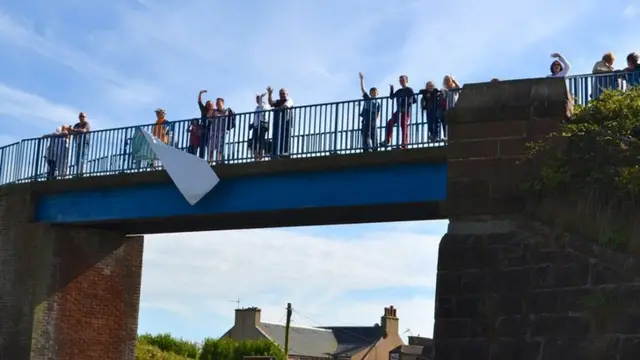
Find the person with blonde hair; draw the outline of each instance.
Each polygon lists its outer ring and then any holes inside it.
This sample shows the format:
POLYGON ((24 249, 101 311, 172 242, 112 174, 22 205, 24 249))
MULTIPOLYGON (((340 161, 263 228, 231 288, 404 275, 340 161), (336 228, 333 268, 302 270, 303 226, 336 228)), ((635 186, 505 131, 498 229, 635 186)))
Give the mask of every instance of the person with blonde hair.
POLYGON ((613 72, 615 70, 614 69, 613 65, 615 61, 615 57, 611 52, 607 52, 602 56, 601 60, 596 62, 593 67, 592 72, 593 74, 613 72))
POLYGON ((593 78, 593 89, 592 98, 598 98, 606 89, 618 89, 620 84, 619 76, 613 72, 615 72, 614 67, 615 56, 611 52, 607 52, 602 56, 601 60, 596 62, 593 67, 592 72, 594 75, 601 74, 610 74, 608 75, 600 75, 593 78))

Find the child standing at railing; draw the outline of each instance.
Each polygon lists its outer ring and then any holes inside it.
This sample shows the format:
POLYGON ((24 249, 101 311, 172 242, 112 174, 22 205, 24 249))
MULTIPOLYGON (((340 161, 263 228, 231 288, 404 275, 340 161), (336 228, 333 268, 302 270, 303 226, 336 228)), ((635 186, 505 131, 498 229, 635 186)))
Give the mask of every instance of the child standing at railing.
POLYGON ((187 150, 189 154, 197 155, 198 149, 200 148, 202 140, 202 127, 199 119, 193 119, 190 125, 187 130, 189 141, 187 150))
POLYGON ((380 117, 381 104, 375 99, 378 95, 378 90, 376 87, 372 87, 367 94, 364 82, 364 77, 363 73, 359 73, 360 81, 360 87, 364 101, 360 116, 362 117, 362 132, 363 152, 376 151, 377 149, 376 139, 377 125, 380 117))
POLYGON ((265 111, 267 110, 267 105, 265 101, 266 92, 260 95, 256 95, 256 101, 257 105, 254 114, 253 122, 249 125, 249 129, 251 132, 251 138, 249 142, 251 151, 256 161, 260 161, 264 156, 266 145, 266 135, 269 129, 268 122, 265 111))

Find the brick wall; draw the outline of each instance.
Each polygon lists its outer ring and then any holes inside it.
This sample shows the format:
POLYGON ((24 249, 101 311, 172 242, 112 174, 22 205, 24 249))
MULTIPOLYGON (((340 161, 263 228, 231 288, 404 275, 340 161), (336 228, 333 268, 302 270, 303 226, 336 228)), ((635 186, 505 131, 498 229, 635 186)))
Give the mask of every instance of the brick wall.
POLYGON ((143 246, 143 237, 127 237, 120 233, 85 229, 53 227, 29 222, 32 200, 27 192, 5 192, 0 195, 0 303, 0 359, 97 359, 112 360, 133 359, 138 316, 143 246))
POLYGON ((562 234, 518 216, 507 219, 475 218, 451 221, 448 234, 442 239, 439 254, 434 335, 437 360, 464 359, 485 360, 565 360, 569 359, 626 360, 640 359, 640 264, 632 257, 609 252, 583 239, 562 234))

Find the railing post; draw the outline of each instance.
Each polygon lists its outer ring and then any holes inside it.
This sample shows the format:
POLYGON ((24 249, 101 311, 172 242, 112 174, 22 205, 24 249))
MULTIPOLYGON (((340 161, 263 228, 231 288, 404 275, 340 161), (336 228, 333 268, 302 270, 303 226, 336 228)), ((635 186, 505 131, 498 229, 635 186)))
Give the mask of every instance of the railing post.
POLYGON ((339 104, 337 103, 335 104, 334 105, 334 122, 333 143, 333 151, 329 153, 333 155, 338 153, 338 134, 339 118, 339 114, 338 110, 339 104))
POLYGON ((34 163, 33 173, 32 177, 34 181, 38 181, 38 171, 40 163, 42 143, 42 138, 40 138, 36 140, 36 150, 34 154, 34 160, 33 165, 34 163))

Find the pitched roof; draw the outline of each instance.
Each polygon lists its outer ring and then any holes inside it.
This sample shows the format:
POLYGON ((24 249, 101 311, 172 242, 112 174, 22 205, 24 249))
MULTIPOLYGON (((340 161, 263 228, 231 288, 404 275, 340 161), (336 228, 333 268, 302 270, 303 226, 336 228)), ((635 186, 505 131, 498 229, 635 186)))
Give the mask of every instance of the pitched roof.
MULTIPOLYGON (((289 351, 290 355, 302 355, 316 357, 327 357, 328 354, 332 354, 336 351, 338 344, 331 330, 319 328, 296 326, 290 326, 289 351)), ((260 325, 261 330, 273 341, 284 347, 285 339, 285 325, 261 322, 260 325)))
MULTIPOLYGON (((302 355, 316 357, 326 357, 330 355, 350 356, 374 344, 382 337, 383 333, 382 328, 377 325, 366 327, 315 327, 291 326, 290 331, 289 352, 293 355, 302 355)), ((261 322, 260 325, 261 330, 273 341, 284 347, 285 325, 261 322)))

